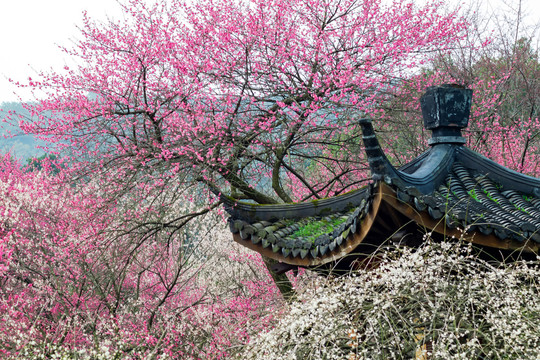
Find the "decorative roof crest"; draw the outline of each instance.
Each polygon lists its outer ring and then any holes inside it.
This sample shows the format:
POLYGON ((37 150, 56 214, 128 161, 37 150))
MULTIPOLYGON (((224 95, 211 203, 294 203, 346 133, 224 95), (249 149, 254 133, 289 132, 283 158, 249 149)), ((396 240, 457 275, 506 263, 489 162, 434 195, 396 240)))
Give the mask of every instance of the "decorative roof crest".
POLYGON ((470 113, 472 97, 472 90, 453 84, 446 84, 434 87, 429 87, 426 92, 420 99, 425 128, 432 131, 432 138, 428 141, 429 145, 444 144, 462 144, 466 143, 466 139, 461 135, 461 129, 467 127, 470 113))

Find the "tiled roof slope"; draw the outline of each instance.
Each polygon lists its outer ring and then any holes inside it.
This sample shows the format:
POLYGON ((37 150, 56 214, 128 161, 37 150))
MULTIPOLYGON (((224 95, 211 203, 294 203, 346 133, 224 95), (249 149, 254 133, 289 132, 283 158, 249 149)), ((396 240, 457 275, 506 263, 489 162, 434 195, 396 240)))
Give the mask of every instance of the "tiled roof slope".
MULTIPOLYGON (((230 216, 230 228, 236 241, 267 256, 291 265, 314 266, 336 261, 353 252, 367 240, 383 241, 381 234, 391 235, 393 230, 412 221, 422 228, 445 235, 464 236, 470 241, 497 248, 537 252, 540 247, 540 180, 509 170, 466 148, 460 130, 467 123, 468 111, 457 117, 455 110, 447 117, 448 108, 435 115, 432 109, 427 109, 428 116, 435 116, 436 120, 425 120, 426 127, 433 130, 434 136, 430 142, 431 148, 416 159, 399 169, 394 168, 381 149, 370 120, 361 120, 363 139, 374 183, 361 189, 341 196, 317 201, 282 205, 255 205, 236 202, 229 198, 223 198, 230 216), (387 227, 386 233, 377 227, 387 227)), ((450 98, 470 102, 471 91, 443 88, 431 92, 431 96, 444 96, 444 100, 422 99, 423 103, 436 103, 438 107, 450 98)))
POLYGON ((355 248, 351 243, 371 209, 373 189, 370 185, 359 190, 340 196, 324 200, 294 204, 256 206, 249 204, 230 203, 225 207, 232 215, 229 219, 230 229, 240 243, 270 257, 284 262, 302 265, 317 265, 337 259, 346 254, 342 249, 355 248))
POLYGON ((243 220, 235 220, 230 222, 232 232, 238 234, 242 240, 250 241, 255 245, 260 245, 262 249, 268 248, 285 257, 305 259, 307 257, 316 258, 332 252, 346 243, 349 236, 355 234, 363 217, 367 214, 369 207, 368 201, 364 200, 361 205, 346 211, 338 212, 324 216, 310 216, 298 219, 282 219, 272 222, 262 220, 251 223, 243 220))
POLYGON ((463 163, 456 161, 447 175, 443 184, 430 194, 423 194, 395 178, 390 181, 396 191, 396 197, 403 203, 415 208, 419 212, 427 212, 432 219, 436 220, 443 219, 446 225, 450 229, 460 228, 469 233, 477 231, 485 235, 494 235, 501 240, 510 239, 522 243, 529 239, 540 244, 540 199, 529 192, 524 193, 493 180, 490 174, 466 167, 463 163))

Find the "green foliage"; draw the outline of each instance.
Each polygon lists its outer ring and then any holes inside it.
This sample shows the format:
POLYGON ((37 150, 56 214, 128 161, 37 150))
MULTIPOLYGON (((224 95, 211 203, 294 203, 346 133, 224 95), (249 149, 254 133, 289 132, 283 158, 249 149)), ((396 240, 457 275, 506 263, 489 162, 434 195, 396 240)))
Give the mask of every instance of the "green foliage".
POLYGON ((498 204, 499 204, 499 203, 498 199, 497 199, 490 194, 487 190, 483 189, 483 191, 486 195, 488 198, 489 199, 493 201, 498 204))
POLYGON ((44 167, 44 163, 47 163, 48 166, 50 166, 51 173, 55 175, 59 173, 60 169, 59 167, 55 162, 55 160, 58 160, 58 156, 53 154, 43 154, 42 156, 29 158, 26 162, 28 171, 41 171, 44 167))
POLYGON ((476 193, 475 189, 472 189, 468 191, 468 193, 475 201, 479 202, 480 200, 478 199, 478 195, 476 193))
POLYGON ((521 211, 527 214, 529 214, 529 212, 525 209, 515 204, 513 204, 516 209, 521 211))

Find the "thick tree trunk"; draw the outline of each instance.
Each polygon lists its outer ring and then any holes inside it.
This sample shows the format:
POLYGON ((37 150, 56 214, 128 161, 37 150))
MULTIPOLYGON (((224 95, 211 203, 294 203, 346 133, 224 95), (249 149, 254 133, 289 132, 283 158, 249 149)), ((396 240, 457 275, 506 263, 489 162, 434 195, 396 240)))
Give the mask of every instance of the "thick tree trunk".
POLYGON ((283 297, 287 302, 293 302, 296 298, 296 293, 290 281, 285 273, 279 274, 272 270, 272 265, 279 262, 275 260, 264 256, 262 256, 264 262, 267 268, 275 283, 283 297))

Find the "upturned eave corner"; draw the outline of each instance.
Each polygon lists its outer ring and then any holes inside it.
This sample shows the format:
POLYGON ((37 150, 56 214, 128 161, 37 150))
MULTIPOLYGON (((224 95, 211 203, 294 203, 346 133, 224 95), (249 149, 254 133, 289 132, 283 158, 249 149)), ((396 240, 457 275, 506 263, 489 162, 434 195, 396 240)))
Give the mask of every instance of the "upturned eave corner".
MULTIPOLYGON (((240 244, 246 247, 258 252, 264 256, 289 265, 314 268, 331 263, 337 262, 350 255, 354 256, 354 251, 364 240, 377 218, 382 198, 382 193, 378 191, 376 186, 368 199, 367 197, 364 207, 368 211, 362 212, 355 218, 356 224, 354 231, 349 231, 348 234, 339 245, 335 245, 334 249, 327 252, 323 255, 312 256, 312 252, 308 252, 306 256, 293 256, 290 252, 288 256, 284 256, 281 250, 276 251, 270 246, 264 247, 261 242, 254 242, 251 236, 244 236, 239 232, 233 233, 233 239, 240 244)), ((335 243, 336 239, 330 240, 335 243)))

